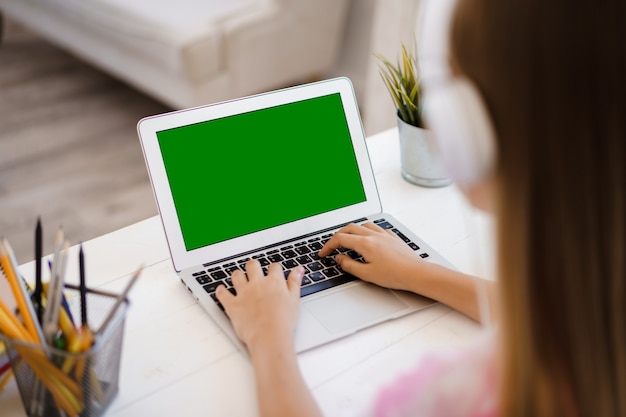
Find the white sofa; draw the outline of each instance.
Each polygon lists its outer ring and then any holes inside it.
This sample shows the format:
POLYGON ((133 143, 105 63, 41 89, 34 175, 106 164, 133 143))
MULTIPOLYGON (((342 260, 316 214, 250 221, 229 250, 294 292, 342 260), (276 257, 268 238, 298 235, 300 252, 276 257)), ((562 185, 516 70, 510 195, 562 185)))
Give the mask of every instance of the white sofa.
POLYGON ((96 66, 116 76, 157 99, 175 108, 184 108, 237 97, 314 79, 329 70, 337 60, 342 43, 349 0, 0 0, 0 12, 96 66))

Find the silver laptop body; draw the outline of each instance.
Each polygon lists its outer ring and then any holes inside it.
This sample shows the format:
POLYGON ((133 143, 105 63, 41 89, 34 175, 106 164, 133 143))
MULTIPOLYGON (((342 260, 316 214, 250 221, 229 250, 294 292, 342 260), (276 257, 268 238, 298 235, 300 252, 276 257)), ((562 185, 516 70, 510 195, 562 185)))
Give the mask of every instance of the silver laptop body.
MULTIPOLYGON (((441 256, 390 215, 382 212, 352 85, 347 78, 339 78, 230 101, 148 117, 138 122, 138 132, 167 240, 174 268, 187 289, 237 346, 245 350, 238 340, 228 318, 212 293, 218 285, 231 286, 229 276, 235 268, 242 268, 248 258, 281 262, 285 270, 299 263, 306 267, 299 320, 295 336, 296 348, 300 352, 348 335, 361 329, 431 306, 433 301, 413 294, 385 289, 359 280, 346 274, 330 260, 315 259, 317 250, 339 228, 348 223, 374 222, 397 233, 418 255, 430 261, 450 266, 441 256)), ((360 255, 346 249, 345 253, 358 260, 360 255)))

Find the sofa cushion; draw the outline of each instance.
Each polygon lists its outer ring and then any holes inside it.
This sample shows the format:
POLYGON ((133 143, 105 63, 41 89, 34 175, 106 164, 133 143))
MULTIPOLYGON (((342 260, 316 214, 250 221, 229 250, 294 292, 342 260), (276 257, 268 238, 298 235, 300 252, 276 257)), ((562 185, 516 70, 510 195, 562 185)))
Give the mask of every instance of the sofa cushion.
POLYGON ((255 13, 267 6, 270 0, 131 0, 22 0, 41 4, 42 7, 53 8, 58 12, 89 27, 109 43, 118 45, 122 49, 151 61, 157 66, 194 81, 201 81, 211 77, 226 66, 222 32, 219 27, 230 18, 235 17, 240 18, 242 14, 255 13))

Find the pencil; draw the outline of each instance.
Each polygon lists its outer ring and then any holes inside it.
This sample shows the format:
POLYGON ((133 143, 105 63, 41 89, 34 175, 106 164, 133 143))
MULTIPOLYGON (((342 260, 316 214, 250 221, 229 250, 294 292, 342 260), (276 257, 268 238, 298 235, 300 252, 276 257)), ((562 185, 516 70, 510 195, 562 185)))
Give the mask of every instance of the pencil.
MULTIPOLYGON (((66 319, 67 318, 73 327, 75 324, 75 322, 68 303, 64 293, 62 293, 61 297, 61 301, 62 307, 60 311, 60 316, 59 320, 61 324, 62 322, 64 314, 66 319)), ((52 272, 52 261, 48 260, 48 265, 51 272, 52 272)), ((47 292, 46 286, 47 285, 43 284, 44 294, 48 293, 47 292)), ((65 329, 62 328, 63 331, 66 332, 65 329)))
POLYGON ((81 315, 81 324, 84 330, 88 325, 87 316, 86 291, 86 283, 85 272, 84 255, 83 246, 81 242, 79 249, 79 267, 80 289, 81 315))
POLYGON ((13 253, 11 248, 7 240, 3 239, 0 243, 0 264, 9 282, 20 312, 26 328, 36 342, 43 343, 43 334, 38 324, 35 319, 35 312, 24 284, 18 276, 13 253))
POLYGON ((42 260, 43 252, 42 245, 43 235, 41 222, 41 218, 39 216, 37 223, 35 234, 35 275, 36 283, 34 297, 34 301, 37 307, 37 316, 40 323, 41 323, 43 316, 42 295, 42 260))
POLYGON ((63 286, 62 279, 62 269, 61 250, 63 243, 63 231, 59 228, 55 240, 55 252, 53 258, 53 268, 50 282, 48 286, 46 307, 43 319, 43 326, 45 337, 48 343, 52 345, 52 340, 57 328, 58 319, 61 300, 61 295, 63 286))
POLYGON ((11 313, 10 309, 6 306, 2 300, 0 300, 0 332, 7 336, 9 338, 29 342, 34 342, 34 338, 24 327, 15 316, 11 313))

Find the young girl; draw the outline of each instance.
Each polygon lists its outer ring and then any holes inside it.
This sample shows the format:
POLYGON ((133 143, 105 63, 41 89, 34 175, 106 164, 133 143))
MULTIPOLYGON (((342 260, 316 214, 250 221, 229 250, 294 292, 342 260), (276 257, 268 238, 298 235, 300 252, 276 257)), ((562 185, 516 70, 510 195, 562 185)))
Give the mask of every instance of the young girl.
MULTIPOLYGON (((488 287, 493 311, 496 315, 496 334, 460 357, 433 359, 406 374, 372 401, 372 415, 625 417, 626 413, 626 50, 626 3, 622 0, 458 0, 450 6, 445 45, 445 69, 424 66, 425 112, 440 142, 451 173, 473 203, 492 212, 498 224, 498 283, 488 287)), ((321 414, 299 372, 292 337, 298 311, 301 270, 294 269, 285 284, 280 266, 272 265, 266 278, 255 260, 247 264, 247 274, 233 274, 236 297, 223 289, 217 292, 240 338, 247 346, 254 366, 261 416, 317 416, 321 414)), ((372 224, 348 226, 334 235, 319 254, 325 256, 340 245, 360 252, 367 261, 363 265, 339 254, 336 259, 343 269, 365 280, 426 295, 479 320, 475 279, 416 258, 398 239, 372 224)))

